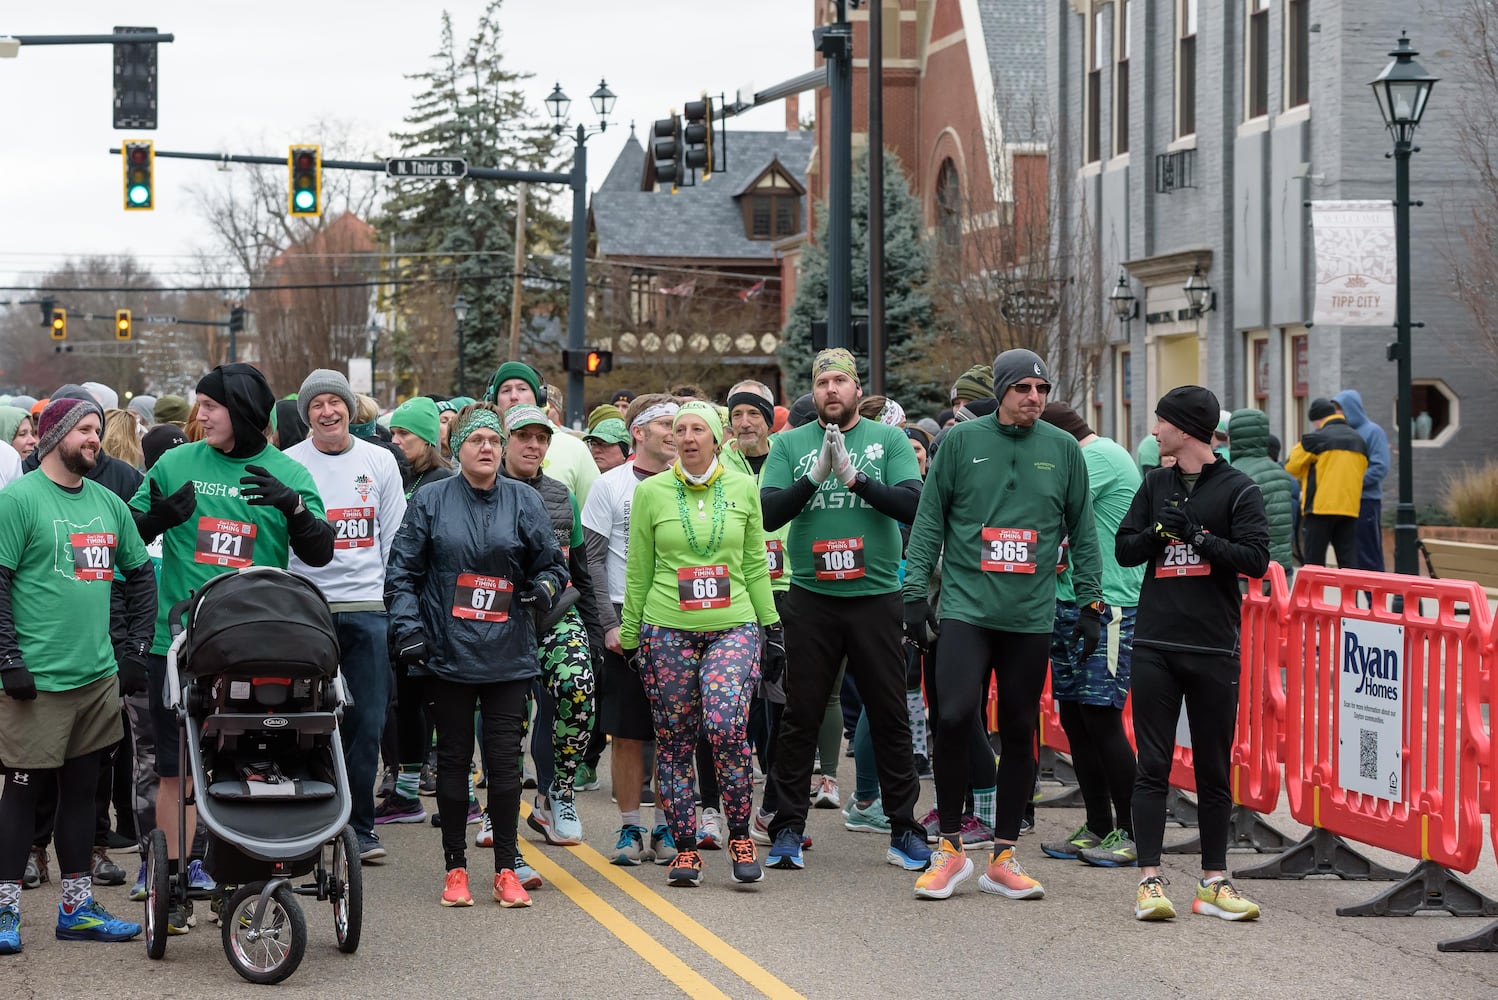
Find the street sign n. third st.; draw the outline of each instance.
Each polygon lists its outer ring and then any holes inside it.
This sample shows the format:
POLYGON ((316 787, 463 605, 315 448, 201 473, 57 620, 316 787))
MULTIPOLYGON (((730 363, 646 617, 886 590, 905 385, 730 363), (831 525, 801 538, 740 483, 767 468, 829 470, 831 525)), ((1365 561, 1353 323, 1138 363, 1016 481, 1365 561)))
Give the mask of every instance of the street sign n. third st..
POLYGON ((466 175, 468 167, 465 159, 457 157, 408 157, 404 158, 387 158, 385 162, 387 176, 399 178, 461 178, 466 175))

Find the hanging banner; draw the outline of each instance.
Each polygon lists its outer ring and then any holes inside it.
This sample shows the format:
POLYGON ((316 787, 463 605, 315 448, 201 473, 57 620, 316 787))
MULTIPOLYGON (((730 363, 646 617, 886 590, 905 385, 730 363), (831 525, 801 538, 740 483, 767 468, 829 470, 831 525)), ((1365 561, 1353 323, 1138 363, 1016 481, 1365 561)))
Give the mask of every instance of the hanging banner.
POLYGON ((1391 327, 1395 322, 1396 274, 1394 215, 1392 202, 1385 201, 1315 201, 1311 202, 1316 266, 1314 320, 1315 325, 1366 327, 1391 327))

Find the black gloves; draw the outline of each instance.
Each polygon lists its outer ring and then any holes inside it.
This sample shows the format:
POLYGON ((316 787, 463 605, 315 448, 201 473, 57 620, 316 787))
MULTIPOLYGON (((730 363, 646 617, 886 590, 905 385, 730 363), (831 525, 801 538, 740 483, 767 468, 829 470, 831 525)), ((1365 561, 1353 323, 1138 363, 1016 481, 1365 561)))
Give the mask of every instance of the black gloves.
POLYGON ((128 640, 115 647, 120 694, 127 696, 142 694, 147 690, 147 654, 150 644, 145 640, 128 640))
POLYGON ((133 513, 138 532, 144 541, 150 542, 166 531, 187 521, 195 510, 196 499, 194 482, 190 480, 168 497, 154 480, 150 485, 150 508, 146 511, 133 513))
POLYGON ((393 654, 393 661, 399 670, 408 670, 412 667, 425 665, 429 655, 427 642, 424 633, 416 632, 405 638, 397 640, 392 644, 393 654))
POLYGON ((261 466, 250 465, 245 467, 248 474, 240 479, 241 497, 250 505, 272 506, 289 519, 304 505, 301 495, 275 478, 268 470, 261 466))
POLYGON ((904 605, 904 629, 907 640, 922 649, 930 648, 930 636, 936 634, 938 629, 927 600, 917 601, 906 601, 904 605))
POLYGON ((638 674, 641 668, 642 649, 639 646, 634 648, 624 648, 622 651, 623 658, 626 664, 630 669, 638 674))
POLYGON ((763 645, 761 663, 761 677, 764 682, 772 684, 776 682, 783 676, 787 661, 783 625, 777 624, 765 627, 762 631, 763 645))
POLYGON ((519 603, 533 615, 538 626, 551 610, 555 599, 554 585, 549 579, 542 577, 532 582, 529 587, 518 594, 519 603))
POLYGON ((31 701, 38 696, 33 676, 22 660, 14 657, 0 668, 0 682, 6 695, 17 701, 31 701))
POLYGON ((1186 507, 1165 505, 1156 515, 1156 534, 1175 540, 1192 542, 1196 536, 1202 532, 1201 524, 1186 507))
POLYGON ((1083 607, 1071 639, 1073 645, 1080 642, 1081 648, 1077 664, 1083 664, 1094 654, 1100 642, 1102 621, 1105 609, 1099 601, 1083 607))

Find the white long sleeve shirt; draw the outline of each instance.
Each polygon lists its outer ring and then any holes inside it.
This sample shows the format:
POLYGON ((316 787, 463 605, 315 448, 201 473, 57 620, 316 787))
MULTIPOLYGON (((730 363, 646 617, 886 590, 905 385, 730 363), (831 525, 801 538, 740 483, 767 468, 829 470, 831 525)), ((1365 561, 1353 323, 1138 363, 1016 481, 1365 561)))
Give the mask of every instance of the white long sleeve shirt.
POLYGON ((285 454, 307 468, 315 482, 335 532, 335 551, 332 561, 324 567, 310 567, 292 554, 288 568, 311 579, 324 593, 330 604, 383 602, 385 568, 392 543, 404 517, 406 504, 401 477, 394 457, 382 447, 353 436, 349 449, 337 454, 323 453, 309 437, 286 450, 285 454))

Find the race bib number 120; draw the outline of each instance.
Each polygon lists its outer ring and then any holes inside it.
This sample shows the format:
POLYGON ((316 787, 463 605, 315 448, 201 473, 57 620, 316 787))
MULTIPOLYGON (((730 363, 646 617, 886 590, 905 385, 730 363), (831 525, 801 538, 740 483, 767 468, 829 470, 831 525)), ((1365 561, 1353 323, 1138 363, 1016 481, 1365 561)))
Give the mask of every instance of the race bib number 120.
POLYGON ((117 538, 114 533, 73 533, 69 537, 75 569, 74 574, 76 579, 92 581, 107 581, 113 579, 117 538))

